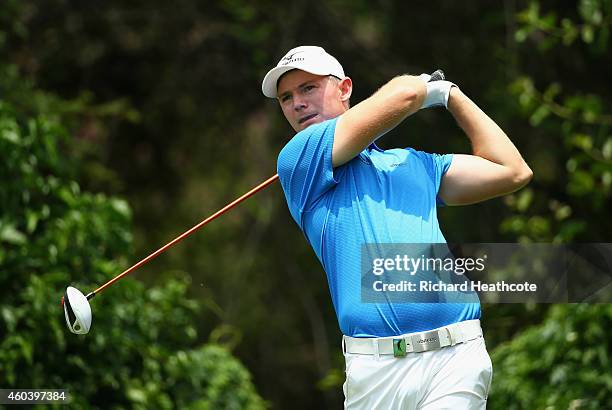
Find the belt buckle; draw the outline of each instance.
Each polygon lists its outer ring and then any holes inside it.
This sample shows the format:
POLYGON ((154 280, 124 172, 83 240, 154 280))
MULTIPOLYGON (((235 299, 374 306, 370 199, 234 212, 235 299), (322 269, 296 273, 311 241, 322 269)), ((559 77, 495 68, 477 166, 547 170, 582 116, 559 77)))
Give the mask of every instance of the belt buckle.
POLYGON ((414 352, 422 352, 432 350, 436 350, 441 348, 440 338, 437 330, 431 331, 419 333, 411 336, 414 352))
POLYGON ((394 338, 393 341, 393 351, 394 357, 404 357, 407 355, 406 346, 406 340, 403 338, 394 338))

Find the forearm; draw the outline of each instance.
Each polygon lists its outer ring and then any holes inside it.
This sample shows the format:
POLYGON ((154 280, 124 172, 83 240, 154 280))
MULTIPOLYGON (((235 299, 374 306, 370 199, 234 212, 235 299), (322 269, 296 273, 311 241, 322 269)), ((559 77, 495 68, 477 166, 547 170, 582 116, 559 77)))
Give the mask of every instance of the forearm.
POLYGON ((473 155, 478 156, 508 168, 520 179, 529 179, 532 173, 516 147, 501 128, 457 87, 452 87, 447 108, 471 141, 473 155))
MULTIPOLYGON (((427 94, 425 83, 423 79, 417 76, 407 75, 402 75, 394 78, 387 83, 376 92, 371 98, 377 103, 382 104, 390 109, 395 110, 398 117, 403 119, 419 110, 427 94)), ((391 124, 396 127, 401 120, 391 124)))
POLYGON ((418 77, 403 75, 391 80, 370 97, 351 108, 340 116, 336 126, 332 158, 334 167, 344 164, 355 156, 378 138, 395 127, 408 116, 419 110, 425 97, 426 90, 424 81, 418 77))
POLYGON ((350 110, 345 115, 349 114, 355 117, 359 117, 368 123, 363 129, 368 131, 371 137, 366 146, 383 134, 395 127, 408 116, 419 110, 426 95, 426 90, 424 81, 418 77, 406 75, 402 75, 394 78, 388 82, 367 99, 358 104, 350 110))

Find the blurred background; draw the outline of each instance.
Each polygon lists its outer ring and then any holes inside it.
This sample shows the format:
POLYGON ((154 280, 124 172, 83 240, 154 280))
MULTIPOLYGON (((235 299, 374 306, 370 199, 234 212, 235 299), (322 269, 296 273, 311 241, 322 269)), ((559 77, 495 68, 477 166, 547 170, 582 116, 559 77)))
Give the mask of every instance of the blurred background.
MULTIPOLYGON (((534 180, 518 193, 472 206, 439 208, 442 231, 449 242, 611 242, 612 147, 611 70, 612 0, 463 2, 350 1, 294 2, 223 0, 134 1, 2 0, 0 8, 0 388, 63 388, 71 391, 73 409, 283 409, 342 408, 344 371, 339 332, 324 272, 289 213, 279 184, 274 184, 92 300, 93 326, 89 336, 68 333, 59 300, 68 283, 87 293, 276 172, 276 155, 293 134, 275 102, 261 95, 261 78, 289 49, 297 45, 320 45, 339 59, 354 83, 353 104, 364 99, 396 74, 430 72, 440 67, 507 132, 535 173, 534 180)), ((483 328, 495 371, 488 408, 612 409, 611 339, 612 304, 522 305, 483 305, 483 328)), ((432 152, 470 152, 469 143, 449 114, 439 109, 418 113, 379 141, 384 148, 409 146, 432 152)))

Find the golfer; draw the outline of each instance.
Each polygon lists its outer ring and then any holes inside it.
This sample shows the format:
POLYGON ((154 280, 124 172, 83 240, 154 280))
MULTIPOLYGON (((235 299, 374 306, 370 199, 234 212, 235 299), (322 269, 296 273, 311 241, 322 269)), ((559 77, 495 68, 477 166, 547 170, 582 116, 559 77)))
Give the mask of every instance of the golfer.
POLYGON ((524 186, 532 177, 532 172, 506 134, 452 82, 430 80, 428 75, 415 76, 403 75, 393 78, 367 99, 350 108, 352 82, 336 59, 319 46, 301 46, 290 50, 265 77, 261 86, 265 96, 277 99, 285 117, 297 133, 284 147, 278 157, 278 173, 290 212, 323 265, 343 338, 342 343, 346 364, 346 380, 343 387, 346 409, 485 409, 493 373, 491 361, 486 349, 479 320, 480 303, 363 303, 361 299, 361 248, 363 244, 408 243, 446 243, 437 220, 436 205, 462 205, 475 203, 512 192, 524 186), (410 148, 382 150, 374 142, 418 110, 441 105, 450 112, 471 142, 473 154, 431 154, 410 148))

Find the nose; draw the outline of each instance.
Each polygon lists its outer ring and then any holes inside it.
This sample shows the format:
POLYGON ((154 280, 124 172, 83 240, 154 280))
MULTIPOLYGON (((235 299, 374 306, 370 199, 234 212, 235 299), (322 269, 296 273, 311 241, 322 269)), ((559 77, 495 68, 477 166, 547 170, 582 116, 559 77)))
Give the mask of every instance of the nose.
POLYGON ((306 101, 300 97, 296 96, 294 96, 293 101, 293 106, 294 110, 299 112, 300 111, 307 107, 306 101))

